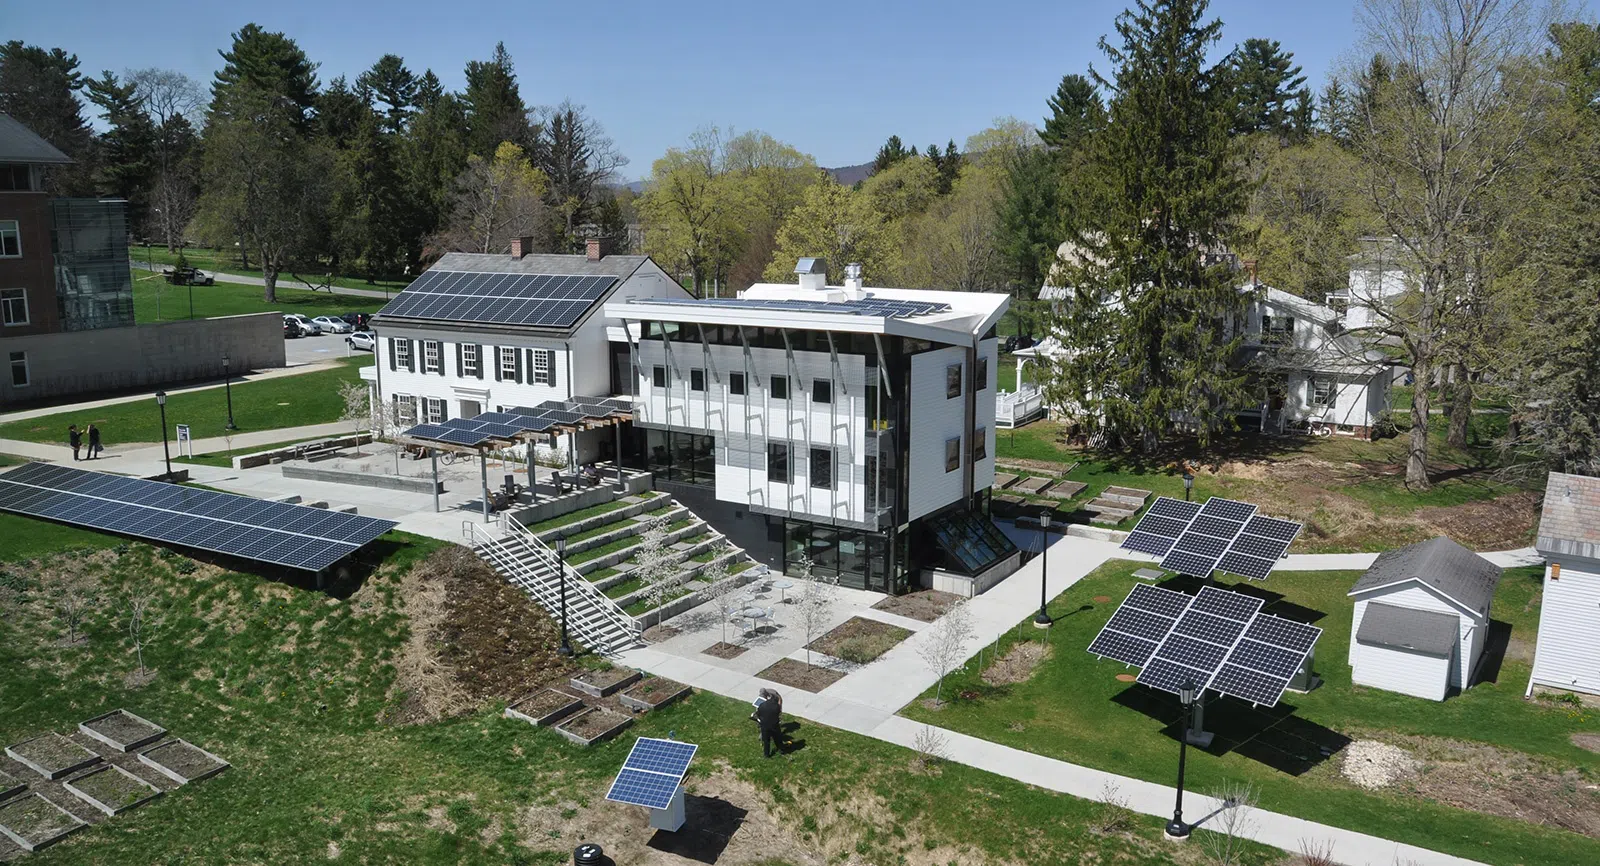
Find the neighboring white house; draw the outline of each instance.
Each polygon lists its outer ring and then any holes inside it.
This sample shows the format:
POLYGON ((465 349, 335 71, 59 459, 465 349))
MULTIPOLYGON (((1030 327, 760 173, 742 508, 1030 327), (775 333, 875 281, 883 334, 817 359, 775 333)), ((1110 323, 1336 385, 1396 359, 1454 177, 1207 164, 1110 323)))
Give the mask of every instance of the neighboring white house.
POLYGON ((1442 702, 1451 689, 1464 690, 1472 685, 1486 642, 1493 596, 1501 575, 1501 569, 1446 537, 1438 538, 1382 553, 1348 593, 1355 601, 1349 655, 1353 683, 1442 702))
MULTIPOLYGON (((402 428, 415 423, 474 417, 482 412, 538 405, 546 401, 610 395, 614 391, 606 326, 620 324, 602 313, 603 302, 619 293, 632 297, 688 297, 688 293, 647 256, 608 255, 603 241, 590 240, 586 255, 530 254, 531 239, 513 240, 511 254, 448 253, 374 316, 376 364, 362 370, 376 393, 375 405, 384 406, 402 428)), ((605 431, 592 431, 574 444, 566 433, 557 446, 573 463, 610 458, 613 445, 605 431)))
POLYGON ((1538 636, 1528 693, 1538 686, 1600 695, 1600 479, 1554 472, 1549 474, 1535 546, 1546 560, 1538 636))
POLYGON ((828 286, 821 259, 801 259, 797 284, 756 284, 737 297, 694 300, 631 297, 623 290, 604 305, 606 318, 627 322, 612 338, 628 341, 635 372, 634 426, 640 455, 658 483, 759 560, 793 573, 803 559, 820 575, 836 575, 846 585, 893 593, 917 582, 964 593, 979 592, 1018 564, 1018 550, 987 520, 987 500, 994 476, 997 339, 993 330, 1010 303, 1006 295, 865 287, 854 264, 845 286, 828 286))

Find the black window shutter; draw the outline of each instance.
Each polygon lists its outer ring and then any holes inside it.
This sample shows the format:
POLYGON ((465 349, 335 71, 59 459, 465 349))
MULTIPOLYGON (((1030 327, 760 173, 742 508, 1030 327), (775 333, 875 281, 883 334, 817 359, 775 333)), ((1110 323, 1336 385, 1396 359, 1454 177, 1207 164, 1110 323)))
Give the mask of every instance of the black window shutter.
POLYGON ((478 360, 476 372, 477 378, 481 380, 484 378, 484 369, 485 361, 483 357, 485 348, 481 345, 474 346, 478 360))
MULTIPOLYGON (((438 367, 437 372, 443 378, 446 374, 446 363, 444 357, 442 341, 439 341, 438 367)), ((459 370, 459 362, 458 367, 459 370)))
POLYGON ((502 381, 500 358, 500 347, 497 346, 492 348, 492 363, 495 370, 495 381, 502 381))
POLYGON ((550 383, 553 387, 558 384, 560 380, 557 373, 556 359, 559 354, 554 350, 546 350, 547 354, 550 383))
POLYGON ((457 376, 464 376, 465 372, 464 363, 464 344, 458 342, 455 344, 456 366, 457 376))
POLYGON ((388 368, 392 371, 397 371, 396 352, 396 342, 395 338, 388 338, 387 345, 388 349, 387 353, 388 357, 388 368))
POLYGON ((420 342, 407 339, 408 348, 407 369, 411 372, 415 372, 416 366, 416 356, 420 348, 420 342))
POLYGON ((523 383, 524 379, 523 371, 524 367, 523 358, 523 353, 517 350, 514 354, 514 379, 519 384, 523 383))

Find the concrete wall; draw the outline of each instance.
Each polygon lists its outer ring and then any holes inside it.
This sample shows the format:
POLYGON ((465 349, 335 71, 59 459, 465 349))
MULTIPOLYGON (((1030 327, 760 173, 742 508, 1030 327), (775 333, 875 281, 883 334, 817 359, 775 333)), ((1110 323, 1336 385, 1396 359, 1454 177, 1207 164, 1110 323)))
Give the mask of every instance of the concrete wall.
POLYGON ((270 312, 246 315, 64 333, 17 336, 0 333, 0 361, 6 362, 5 376, 0 376, 0 405, 15 406, 62 396, 100 393, 222 378, 221 356, 228 353, 234 373, 286 366, 281 313, 270 312), (10 373, 10 355, 22 351, 27 361, 29 385, 14 387, 10 373))
POLYGON ((408 492, 429 494, 446 492, 443 480, 435 484, 431 478, 415 478, 283 464, 281 468, 283 478, 311 480, 408 492))

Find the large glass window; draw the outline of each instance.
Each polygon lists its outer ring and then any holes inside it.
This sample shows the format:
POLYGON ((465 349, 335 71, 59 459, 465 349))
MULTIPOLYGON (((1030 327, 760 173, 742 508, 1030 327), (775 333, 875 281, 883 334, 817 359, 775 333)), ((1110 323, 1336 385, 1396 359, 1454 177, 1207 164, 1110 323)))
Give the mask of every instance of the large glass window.
POLYGON ((829 448, 822 448, 812 447, 810 451, 809 474, 811 487, 821 489, 833 489, 834 483, 833 460, 833 451, 829 448))
POLYGON ((962 365, 956 364, 947 367, 947 398, 955 398, 961 396, 962 392, 962 365))
POLYGON ((772 399, 787 399, 789 381, 787 377, 781 376, 772 376, 770 380, 770 390, 772 399))
POLYGON ((691 368, 690 373, 690 390, 695 391, 702 392, 706 390, 706 377, 704 368, 691 368))
POLYGON ((813 381, 813 389, 812 398, 814 402, 827 404, 832 402, 832 385, 831 381, 822 379, 817 379, 813 381))
POLYGON ((709 487, 715 484, 715 438, 684 432, 647 429, 645 435, 647 453, 646 468, 664 480, 709 487))
POLYGON ((746 381, 744 373, 729 373, 728 390, 730 395, 744 395, 746 392, 746 381))
POLYGON ((26 352, 14 351, 9 353, 11 379, 13 387, 24 387, 29 385, 30 381, 26 352))
POLYGON ((0 321, 5 326, 20 326, 29 324, 29 318, 26 294, 25 289, 16 288, 0 290, 0 321))
POLYGON ((0 258, 21 257, 21 251, 19 222, 14 220, 0 221, 0 258))
POLYGON ((652 367, 652 383, 654 387, 663 388, 667 386, 668 380, 666 366, 657 365, 652 367))
POLYGON ((769 442, 767 450, 767 473, 769 482, 788 483, 791 479, 789 465, 789 447, 787 443, 769 442))

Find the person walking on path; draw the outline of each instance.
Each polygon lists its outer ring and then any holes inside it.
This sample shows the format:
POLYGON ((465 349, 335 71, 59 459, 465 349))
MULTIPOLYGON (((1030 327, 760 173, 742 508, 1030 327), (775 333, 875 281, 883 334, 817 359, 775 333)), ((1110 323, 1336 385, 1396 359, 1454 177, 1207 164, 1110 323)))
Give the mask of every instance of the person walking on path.
POLYGON ((781 721, 782 705, 781 697, 774 690, 763 688, 754 714, 759 727, 764 755, 767 759, 772 757, 775 749, 781 753, 782 749, 781 721))
POLYGON ((103 448, 101 442, 101 436, 99 428, 92 423, 88 425, 88 459, 96 459, 103 448))
POLYGON ((69 440, 70 446, 73 452, 73 457, 75 461, 80 460, 80 449, 82 445, 82 433, 78 430, 77 425, 69 425, 69 440))

